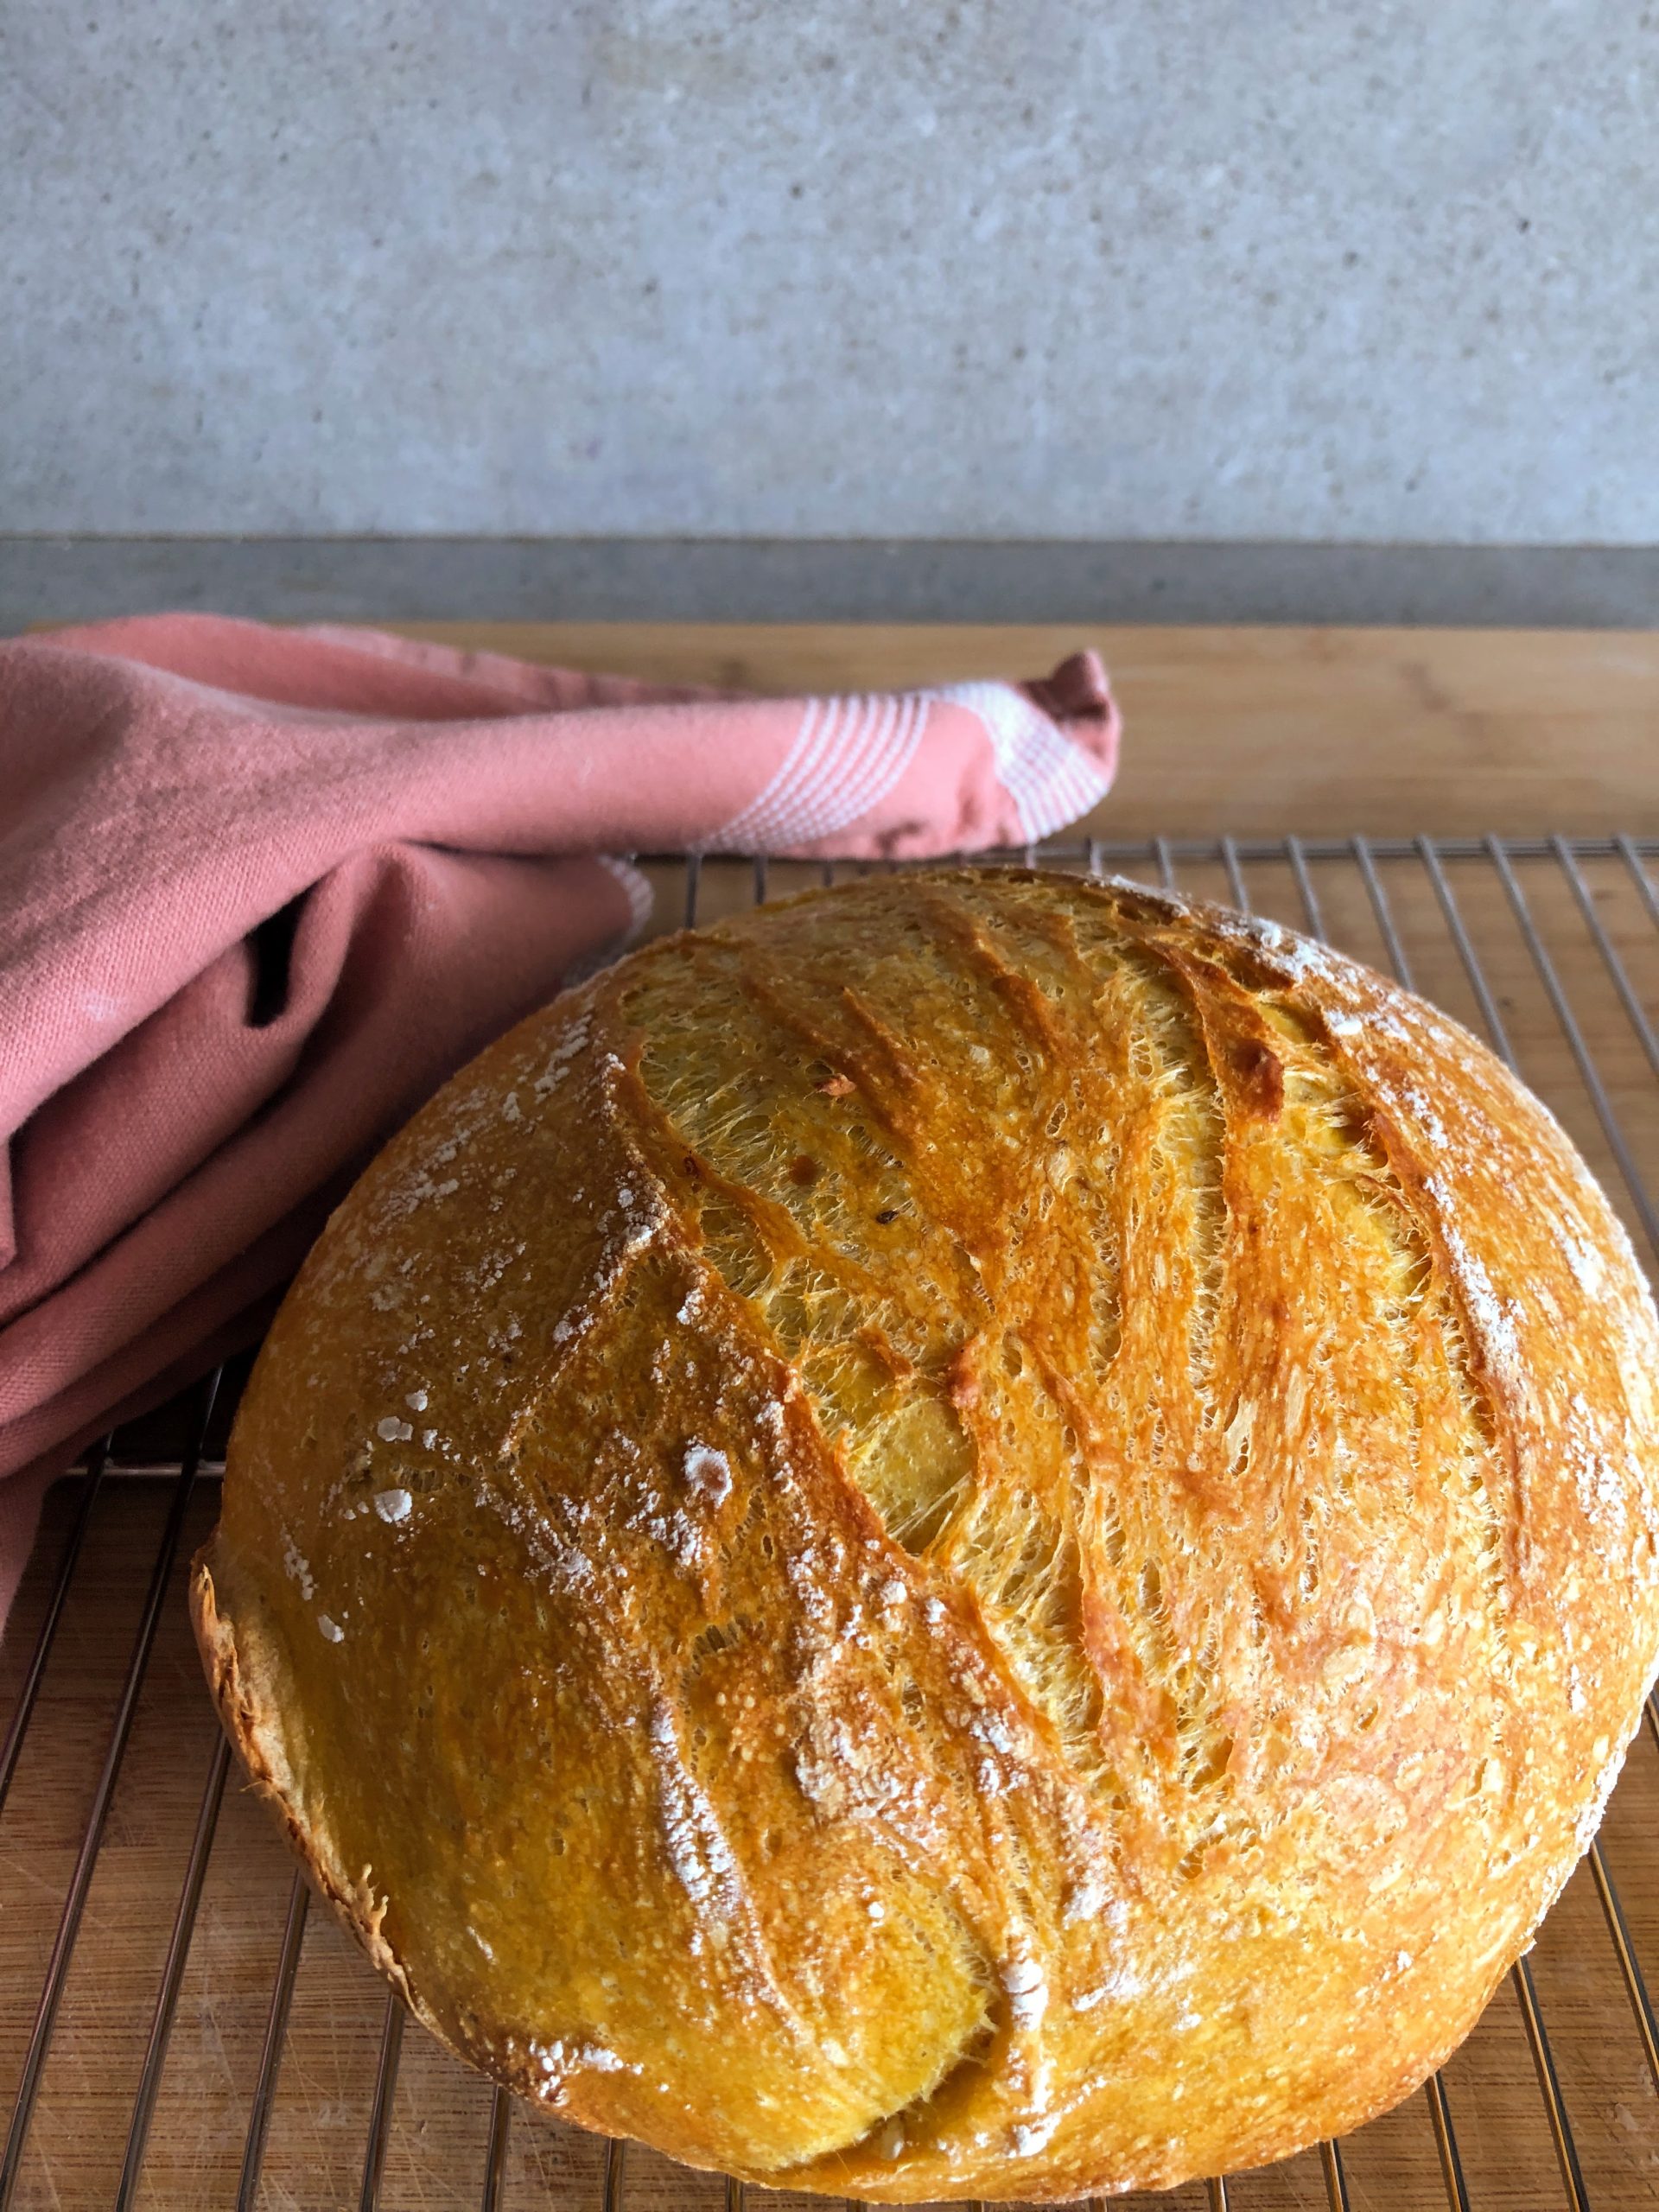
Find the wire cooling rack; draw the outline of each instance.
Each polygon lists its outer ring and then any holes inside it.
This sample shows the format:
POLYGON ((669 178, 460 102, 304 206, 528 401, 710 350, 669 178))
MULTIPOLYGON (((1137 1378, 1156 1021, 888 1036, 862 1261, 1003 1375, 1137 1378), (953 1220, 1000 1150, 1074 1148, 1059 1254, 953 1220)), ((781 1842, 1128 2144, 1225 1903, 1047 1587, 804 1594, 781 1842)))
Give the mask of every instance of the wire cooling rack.
MULTIPOLYGON (((170 1412, 115 1434, 52 1492, 0 1669, 0 2113, 7 2113, 0 2208, 557 2208, 557 2212, 699 2212, 823 2203, 688 2172, 637 2146, 608 2145, 495 2094, 416 2029, 295 1875, 267 1817, 238 1788, 204 1694, 183 1609, 183 1565, 213 1522, 226 1426, 245 1363, 213 1377, 170 1412)), ((1310 930, 1402 977, 1486 1036, 1549 1102, 1597 1171, 1647 1259, 1659 1262, 1659 898, 1649 872, 1659 839, 1296 840, 1062 843, 996 858, 1179 886, 1310 930)), ((1173 2192, 1168 2206, 1421 2212, 1636 2207, 1659 2202, 1659 2038, 1645 1967, 1659 1967, 1659 1713, 1651 1703, 1596 1846, 1472 2037, 1419 2095, 1353 2136, 1271 2168, 1173 2192)), ((661 928, 710 918, 837 873, 761 861, 645 859, 661 928)))

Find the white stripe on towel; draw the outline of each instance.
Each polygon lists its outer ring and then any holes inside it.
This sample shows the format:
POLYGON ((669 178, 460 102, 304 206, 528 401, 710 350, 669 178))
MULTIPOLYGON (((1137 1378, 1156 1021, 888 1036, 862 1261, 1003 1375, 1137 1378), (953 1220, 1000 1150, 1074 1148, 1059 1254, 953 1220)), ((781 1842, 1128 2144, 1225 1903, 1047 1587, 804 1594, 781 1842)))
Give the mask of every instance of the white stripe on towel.
POLYGON ((599 866, 614 879, 623 890, 627 899, 630 915, 626 940, 631 943, 651 917, 654 904, 654 894, 650 882, 641 871, 626 861, 613 855, 601 854, 594 855, 599 866))
POLYGON ((991 744, 999 778, 1014 802, 1024 839, 1033 842, 1052 833, 1098 802, 1110 786, 1109 772, 1056 728, 1052 721, 1012 685, 993 682, 969 682, 932 690, 925 696, 963 707, 978 716, 991 744))
POLYGON ((712 836, 699 842, 699 849, 776 851, 788 849, 830 836, 872 810, 893 790, 914 755, 927 719, 927 700, 919 695, 858 696, 808 702, 800 726, 783 763, 759 796, 712 836))

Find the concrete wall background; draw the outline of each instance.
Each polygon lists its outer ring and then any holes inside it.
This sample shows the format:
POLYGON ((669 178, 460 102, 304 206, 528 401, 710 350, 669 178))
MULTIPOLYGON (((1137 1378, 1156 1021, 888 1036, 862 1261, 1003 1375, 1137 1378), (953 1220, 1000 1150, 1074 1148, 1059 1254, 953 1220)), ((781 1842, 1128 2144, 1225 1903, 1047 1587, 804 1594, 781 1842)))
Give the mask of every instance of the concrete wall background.
POLYGON ((237 4, 237 0, 0 0, 0 532, 1284 539, 1527 544, 1659 542, 1659 7, 1636 0, 570 0, 237 4))

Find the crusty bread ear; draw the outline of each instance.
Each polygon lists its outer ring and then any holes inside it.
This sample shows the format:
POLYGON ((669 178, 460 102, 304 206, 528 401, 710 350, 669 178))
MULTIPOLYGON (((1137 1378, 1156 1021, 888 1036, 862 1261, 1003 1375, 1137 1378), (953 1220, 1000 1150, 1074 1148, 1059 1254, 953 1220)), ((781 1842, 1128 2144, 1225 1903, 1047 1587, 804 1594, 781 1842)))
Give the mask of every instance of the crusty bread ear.
POLYGON ((1659 1331, 1625 1238, 1559 1128, 1478 1044, 1408 994, 1287 932, 1122 885, 969 871, 866 880, 648 947, 519 1027, 458 1077, 380 1156, 329 1225, 274 1326, 236 1425, 219 1530, 197 1568, 197 1630, 226 1728, 327 1896, 435 2033, 498 2079, 583 2123, 773 2184, 879 2199, 1071 2198, 1269 2160, 1362 2121, 1412 2088, 1463 2037, 1588 1841, 1659 1657, 1659 1331))

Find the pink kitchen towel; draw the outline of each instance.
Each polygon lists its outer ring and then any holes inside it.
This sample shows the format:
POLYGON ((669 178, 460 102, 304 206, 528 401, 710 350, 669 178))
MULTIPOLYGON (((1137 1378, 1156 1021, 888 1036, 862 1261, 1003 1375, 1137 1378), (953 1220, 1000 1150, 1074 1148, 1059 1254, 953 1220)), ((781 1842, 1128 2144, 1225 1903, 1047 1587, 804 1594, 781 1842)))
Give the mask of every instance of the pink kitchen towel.
POLYGON ((91 1436, 254 1338, 327 1214, 377 1145, 465 1058, 643 925, 651 893, 624 854, 683 849, 822 857, 920 857, 1039 839, 1077 817, 1106 792, 1115 764, 1118 718, 1098 660, 1079 653, 1039 683, 963 683, 890 696, 768 699, 579 674, 353 629, 286 630, 214 618, 169 614, 0 642, 0 1620, 10 1599, 43 1484, 91 1436))

